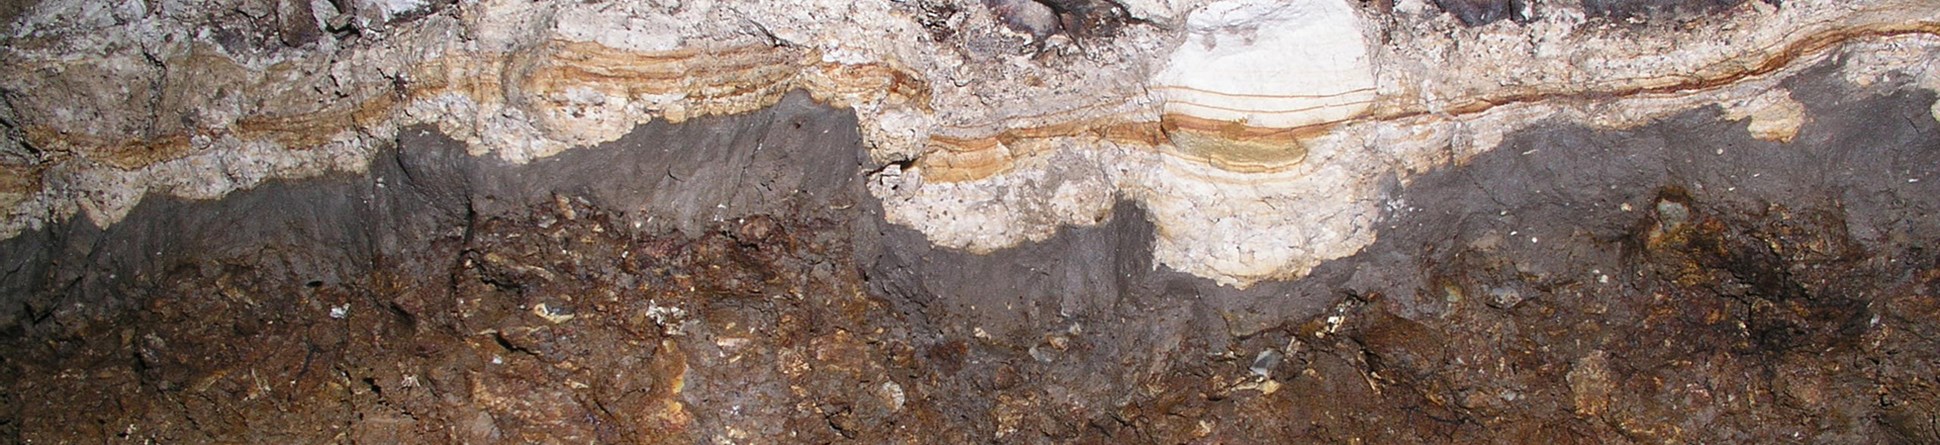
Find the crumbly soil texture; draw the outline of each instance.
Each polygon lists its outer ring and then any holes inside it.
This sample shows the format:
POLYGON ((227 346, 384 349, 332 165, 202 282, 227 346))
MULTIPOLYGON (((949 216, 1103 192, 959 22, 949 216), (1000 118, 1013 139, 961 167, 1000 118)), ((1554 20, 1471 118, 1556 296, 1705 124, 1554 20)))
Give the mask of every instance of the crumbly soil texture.
POLYGON ((873 166, 862 153, 853 115, 794 96, 754 114, 644 125, 622 140, 518 166, 465 155, 463 145, 428 130, 406 130, 366 173, 276 182, 207 202, 152 197, 120 223, 102 230, 83 218, 0 242, 0 438, 13 443, 1665 443, 1940 443, 1940 171, 1940 142, 1929 93, 1843 86, 1823 74, 1789 84, 1814 116, 1791 144, 1760 141, 1716 110, 1699 110, 1624 131, 1540 124, 1467 163, 1393 183, 1379 240, 1357 255, 1326 263, 1302 279, 1234 289, 1151 264, 1151 226, 1136 206, 1123 203, 1106 221, 1012 249, 980 255, 932 247, 920 233, 886 223, 862 181, 873 166))

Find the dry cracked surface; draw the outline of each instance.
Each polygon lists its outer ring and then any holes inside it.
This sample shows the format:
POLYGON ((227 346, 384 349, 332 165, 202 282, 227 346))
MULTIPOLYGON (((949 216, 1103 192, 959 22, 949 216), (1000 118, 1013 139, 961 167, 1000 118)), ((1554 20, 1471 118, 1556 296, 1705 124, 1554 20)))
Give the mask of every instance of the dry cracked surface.
POLYGON ((1042 443, 1940 443, 1940 151, 1939 6, 1929 1, 1533 0, 920 0, 863 2, 280 0, 97 2, 1 1, 0 140, 0 437, 13 442, 1042 443))

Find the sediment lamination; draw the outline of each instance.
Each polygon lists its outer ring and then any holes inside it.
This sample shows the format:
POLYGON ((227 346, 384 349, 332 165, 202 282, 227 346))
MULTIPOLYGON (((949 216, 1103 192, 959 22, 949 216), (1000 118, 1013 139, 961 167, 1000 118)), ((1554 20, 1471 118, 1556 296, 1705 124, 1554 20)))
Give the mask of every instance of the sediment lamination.
POLYGON ((1925 1, 1745 3, 1695 19, 1618 20, 1558 6, 1472 29, 1425 2, 1276 2, 1261 0, 1119 2, 1124 16, 1060 11, 1059 23, 1020 30, 986 2, 712 2, 534 3, 517 1, 347 3, 349 11, 268 11, 217 2, 98 8, 86 2, 49 0, 28 7, 7 29, 0 113, 8 127, 0 161, 0 231, 9 235, 77 215, 111 225, 148 193, 208 199, 270 179, 362 170, 399 128, 428 123, 468 144, 470 153, 523 162, 618 138, 644 122, 749 112, 796 90, 857 113, 874 164, 869 182, 890 221, 917 229, 939 245, 983 253, 1104 220, 1119 199, 1138 202, 1155 227, 1154 259, 1164 266, 1234 285, 1301 276, 1321 261, 1351 254, 1374 240, 1372 227, 1394 206, 1386 192, 1423 172, 1490 150, 1508 132, 1553 119, 1626 129, 1698 107, 1720 106, 1763 141, 1789 142, 1807 117, 1782 85, 1789 77, 1835 58, 1851 83, 1899 82, 1930 89, 1940 86, 1940 74, 1929 70, 1940 48, 1940 9, 1925 1), (248 25, 267 17, 284 27, 253 38, 248 25))

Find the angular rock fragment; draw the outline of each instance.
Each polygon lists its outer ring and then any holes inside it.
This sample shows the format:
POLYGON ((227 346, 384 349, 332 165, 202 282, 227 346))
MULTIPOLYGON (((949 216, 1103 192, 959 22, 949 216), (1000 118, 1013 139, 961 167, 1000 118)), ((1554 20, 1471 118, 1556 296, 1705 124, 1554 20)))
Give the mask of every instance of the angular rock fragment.
POLYGON ((277 36, 284 45, 291 47, 301 47, 317 41, 323 34, 323 30, 318 24, 319 19, 310 2, 306 0, 283 0, 277 2, 276 17, 278 23, 277 36))

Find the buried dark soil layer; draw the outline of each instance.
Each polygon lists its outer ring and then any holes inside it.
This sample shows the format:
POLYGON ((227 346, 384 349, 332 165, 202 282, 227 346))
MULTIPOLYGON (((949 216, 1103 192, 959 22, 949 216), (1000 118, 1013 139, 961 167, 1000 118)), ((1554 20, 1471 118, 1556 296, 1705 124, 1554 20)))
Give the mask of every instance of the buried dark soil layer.
POLYGON ((1422 175, 1394 192, 1379 242, 1297 280, 1235 289, 1151 266, 1151 226, 1134 204, 1122 204, 1109 222, 986 256, 935 249, 918 233, 886 224, 859 184, 863 163, 852 117, 794 96, 773 108, 744 116, 645 126, 620 141, 517 167, 465 156, 460 143, 413 130, 364 175, 280 182, 205 203, 153 198, 109 230, 80 221, 6 240, 0 285, 0 437, 19 443, 103 442, 1016 443, 1624 443, 1940 443, 1940 218, 1940 142, 1928 95, 1803 83, 1791 86, 1814 117, 1793 144, 1759 142, 1713 111, 1697 111, 1632 131, 1601 131, 1561 125, 1526 130, 1470 163, 1422 175))

